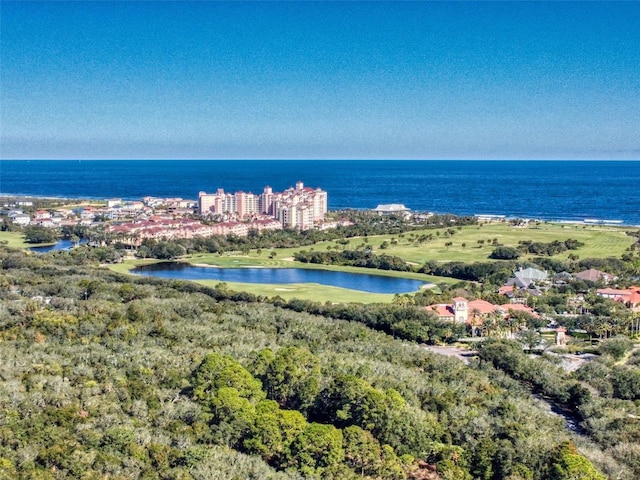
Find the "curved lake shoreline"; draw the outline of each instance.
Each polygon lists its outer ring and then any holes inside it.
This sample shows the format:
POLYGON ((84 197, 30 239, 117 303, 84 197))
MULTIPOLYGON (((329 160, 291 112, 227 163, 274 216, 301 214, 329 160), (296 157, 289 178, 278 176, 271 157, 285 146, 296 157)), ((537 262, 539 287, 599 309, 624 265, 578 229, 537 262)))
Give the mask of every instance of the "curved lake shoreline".
MULTIPOLYGON (((65 251, 69 250, 77 244, 69 240, 65 239, 61 239, 53 243, 41 245, 38 245, 27 247, 29 250, 38 253, 47 253, 53 251, 58 251, 60 250, 65 251)), ((83 245, 87 243, 87 239, 83 239, 78 242, 78 245, 83 245)))
POLYGON ((182 280, 215 280, 224 282, 280 285, 295 284, 318 284, 370 293, 400 294, 413 293, 432 284, 426 281, 400 277, 380 275, 366 272, 359 273, 343 272, 327 269, 310 269, 291 267, 248 266, 226 267, 178 262, 160 262, 135 267, 130 270, 132 274, 182 280))

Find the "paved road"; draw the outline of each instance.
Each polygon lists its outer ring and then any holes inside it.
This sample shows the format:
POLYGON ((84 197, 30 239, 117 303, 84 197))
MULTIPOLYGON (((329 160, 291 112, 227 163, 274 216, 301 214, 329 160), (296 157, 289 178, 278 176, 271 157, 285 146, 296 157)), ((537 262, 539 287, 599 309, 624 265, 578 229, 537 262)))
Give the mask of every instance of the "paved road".
POLYGON ((557 353, 552 352, 548 350, 546 354, 554 356, 560 359, 560 365, 564 370, 568 372, 572 372, 576 370, 585 363, 597 357, 597 355, 586 353, 588 354, 579 354, 557 353))
POLYGON ((428 351, 439 354, 443 355, 456 357, 463 361, 465 364, 469 364, 471 358, 477 355, 477 351, 465 349, 453 346, 436 346, 424 345, 423 348, 428 351))

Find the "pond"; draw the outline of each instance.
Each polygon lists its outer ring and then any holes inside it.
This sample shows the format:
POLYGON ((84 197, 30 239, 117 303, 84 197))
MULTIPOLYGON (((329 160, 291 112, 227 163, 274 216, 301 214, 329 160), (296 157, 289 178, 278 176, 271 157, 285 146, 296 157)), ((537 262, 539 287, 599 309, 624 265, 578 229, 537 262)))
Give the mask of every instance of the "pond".
POLYGON ((293 268, 227 268, 194 266, 186 263, 162 262, 135 268, 130 272, 135 274, 163 278, 185 280, 218 280, 222 282, 256 283, 265 284, 313 283, 373 293, 379 293, 390 294, 414 292, 427 283, 417 280, 369 274, 360 274, 321 270, 293 268))
MULTIPOLYGON (((38 246, 31 247, 28 249, 35 252, 44 253, 53 251, 64 250, 70 250, 75 244, 70 240, 64 239, 60 239, 54 245, 38 246)), ((83 244, 87 243, 87 239, 81 239, 79 244, 83 244)))

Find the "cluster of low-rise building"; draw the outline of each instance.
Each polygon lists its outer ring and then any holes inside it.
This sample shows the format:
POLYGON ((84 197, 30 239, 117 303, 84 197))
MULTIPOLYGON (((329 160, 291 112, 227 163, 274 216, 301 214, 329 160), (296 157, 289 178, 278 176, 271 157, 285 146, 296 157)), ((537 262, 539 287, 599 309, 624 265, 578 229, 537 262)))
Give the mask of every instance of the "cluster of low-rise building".
POLYGON ((61 227, 67 225, 75 225, 79 222, 77 216, 72 212, 62 209, 57 209, 53 211, 45 210, 38 210, 30 214, 26 213, 21 209, 12 209, 7 214, 8 219, 15 225, 23 226, 28 226, 32 225, 53 228, 61 227))
MULTIPOLYGON (((531 299, 540 296, 553 285, 557 286, 572 280, 582 280, 606 285, 618 279, 613 275, 594 269, 590 269, 572 274, 566 272, 550 277, 545 271, 533 268, 527 268, 515 271, 513 276, 507 280, 505 284, 499 288, 497 293, 508 298, 510 303, 497 305, 481 299, 469 300, 463 297, 453 298, 451 302, 430 305, 424 308, 436 315, 439 320, 466 325, 468 331, 473 335, 481 334, 483 326, 488 320, 507 319, 516 312, 523 312, 535 317, 540 317, 537 311, 527 304, 531 299)), ((640 312, 640 286, 631 286, 627 288, 612 288, 606 287, 594 289, 597 296, 609 299, 619 303, 634 312, 640 312)), ((584 295, 576 295, 570 299, 577 307, 585 303, 584 295)))
POLYGON ((139 201, 125 201, 116 198, 107 200, 107 205, 99 209, 96 213, 110 220, 128 220, 132 219, 141 220, 148 220, 154 215, 166 215, 176 217, 180 217, 192 215, 197 204, 196 200, 191 200, 172 197, 161 197, 145 196, 139 201))
POLYGON ((109 226, 106 230, 111 240, 135 247, 139 246, 147 239, 161 239, 166 241, 199 237, 209 237, 215 235, 223 235, 234 234, 238 236, 247 236, 250 230, 258 231, 282 229, 280 222, 273 220, 257 220, 251 223, 233 222, 224 222, 212 224, 205 224, 196 219, 180 217, 173 218, 158 216, 153 216, 148 220, 130 222, 109 226))
POLYGON ((150 219, 152 215, 158 215, 169 214, 175 216, 184 216, 193 214, 197 204, 196 200, 186 200, 179 198, 144 197, 141 201, 124 200, 117 198, 107 199, 104 205, 87 205, 73 209, 69 208, 58 208, 49 210, 41 209, 27 213, 29 207, 33 207, 33 201, 17 201, 8 206, 7 217, 14 224, 21 226, 28 226, 33 225, 54 228, 64 226, 91 226, 106 220, 119 221, 128 221, 135 220, 142 221, 150 219))
POLYGON ((147 238, 165 239, 192 238, 197 236, 228 235, 246 236, 252 231, 277 230, 287 228, 301 230, 334 228, 351 222, 325 222, 328 209, 327 192, 319 188, 309 188, 299 181, 295 186, 280 192, 275 192, 268 186, 258 195, 243 192, 227 193, 221 188, 212 194, 200 192, 197 201, 173 198, 146 196, 138 201, 124 201, 118 198, 109 199, 101 206, 88 205, 77 209, 41 210, 27 214, 23 208, 33 206, 22 201, 14 204, 8 215, 9 220, 14 224, 22 226, 36 225, 53 228, 68 225, 94 226, 105 221, 110 221, 105 230, 110 237, 128 245, 139 246, 147 238), (206 218, 206 222, 194 218, 194 213, 206 218))

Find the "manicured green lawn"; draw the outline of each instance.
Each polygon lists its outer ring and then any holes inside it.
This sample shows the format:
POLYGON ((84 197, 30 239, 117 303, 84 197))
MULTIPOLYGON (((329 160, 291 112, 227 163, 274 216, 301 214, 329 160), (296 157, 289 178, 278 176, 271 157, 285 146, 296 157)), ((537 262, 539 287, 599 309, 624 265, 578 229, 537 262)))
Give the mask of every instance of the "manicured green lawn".
MULTIPOLYGON (((329 249, 352 249, 366 245, 372 247, 374 253, 398 256, 409 262, 420 265, 430 260, 442 262, 456 261, 467 262, 490 261, 489 256, 495 247, 490 244, 496 239, 502 245, 517 247, 520 240, 548 243, 555 240, 564 241, 571 238, 583 242, 585 246, 573 251, 567 251, 554 257, 560 259, 565 259, 572 253, 582 258, 620 257, 634 241, 632 237, 625 234, 626 228, 583 225, 542 223, 528 227, 512 227, 504 223, 490 223, 479 226, 464 226, 459 229, 454 227, 454 235, 445 236, 446 228, 414 231, 399 235, 385 235, 349 238, 346 246, 333 241, 321 242, 311 246, 277 249, 274 266, 280 259, 293 257, 294 253, 303 250, 325 251, 329 249), (422 235, 433 235, 433 240, 420 244, 414 240, 422 235), (385 240, 390 245, 385 249, 379 248, 385 240), (485 240, 483 245, 478 244, 478 240, 485 240), (445 246, 449 241, 453 245, 445 246)), ((271 251, 264 249, 259 257, 266 259, 271 251)), ((250 257, 256 257, 256 253, 252 250, 250 257)), ((535 257, 533 255, 526 255, 522 259, 535 257)))
MULTIPOLYGON (((273 297, 279 296, 286 300, 294 298, 315 301, 323 303, 327 302, 336 303, 387 303, 393 301, 394 294, 377 294, 345 289, 310 283, 273 285, 265 284, 241 283, 228 283, 230 290, 243 291, 272 298, 273 297)), ((213 280, 205 280, 196 282, 198 283, 212 287, 221 282, 213 280)))
MULTIPOLYGON (((635 239, 625 234, 625 228, 581 225, 573 225, 542 223, 528 227, 514 227, 501 223, 492 223, 479 226, 467 226, 453 229, 455 233, 445 238, 446 229, 428 230, 406 233, 403 237, 386 235, 369 237, 368 243, 376 254, 385 254, 399 256, 407 261, 419 264, 432 260, 441 262, 456 261, 466 262, 489 261, 488 257, 495 247, 491 245, 495 238, 502 245, 517 247, 520 240, 548 243, 555 240, 564 241, 571 238, 583 242, 585 246, 573 251, 567 251, 554 257, 565 260, 571 252, 580 258, 609 257, 620 257, 635 239), (433 240, 420 244, 411 240, 420 236, 433 234, 433 240), (380 246, 386 240, 389 244, 388 248, 380 250, 380 246), (478 240, 485 240, 483 245, 478 244, 478 240), (398 244, 390 244, 394 239, 398 244), (451 246, 444 245, 451 241, 451 246)), ((349 246, 355 246, 364 243, 362 238, 352 238, 349 246)), ((323 245, 318 244, 315 250, 321 250, 323 245)), ((522 258, 533 258, 532 254, 522 258)))
POLYGON ((27 244, 24 240, 24 235, 20 232, 0 231, 0 242, 6 242, 7 246, 14 248, 26 248, 36 246, 32 244, 27 244))
MULTIPOLYGON (((494 238, 503 245, 516 247, 521 239, 547 243, 556 240, 576 239, 586 244, 579 249, 562 253, 555 258, 566 258, 571 252, 582 258, 620 256, 633 242, 633 238, 624 233, 624 228, 543 223, 524 228, 501 223, 492 223, 479 226, 466 226, 459 229, 454 228, 455 234, 445 236, 446 229, 418 231, 395 236, 385 235, 362 238, 351 238, 346 248, 355 248, 364 244, 371 246, 376 254, 387 254, 401 257, 407 261, 420 265, 429 260, 470 262, 489 261, 488 256, 495 247, 491 245, 494 238), (424 234, 433 234, 433 240, 419 245, 414 239, 424 234), (383 241, 390 243, 387 249, 379 249, 383 241), (477 240, 484 240, 484 245, 479 245, 477 240), (452 242, 451 246, 445 247, 446 242, 452 242)), ((319 243, 312 246, 269 250, 264 248, 259 254, 255 249, 246 254, 235 253, 215 254, 199 254, 181 259, 194 264, 224 267, 279 267, 321 269, 346 272, 375 274, 423 280, 437 284, 454 284, 459 280, 412 273, 363 269, 352 267, 303 264, 293 260, 294 253, 301 250, 324 251, 344 246, 332 241, 319 243)), ((229 283, 230 289, 271 297, 278 295, 285 299, 295 298, 335 302, 387 302, 393 300, 393 295, 374 294, 314 284, 271 285, 242 283, 229 283)), ((135 266, 153 262, 153 260, 129 260, 109 268, 124 273, 135 266)), ((204 280, 197 283, 213 286, 220 282, 213 280, 204 280)))

